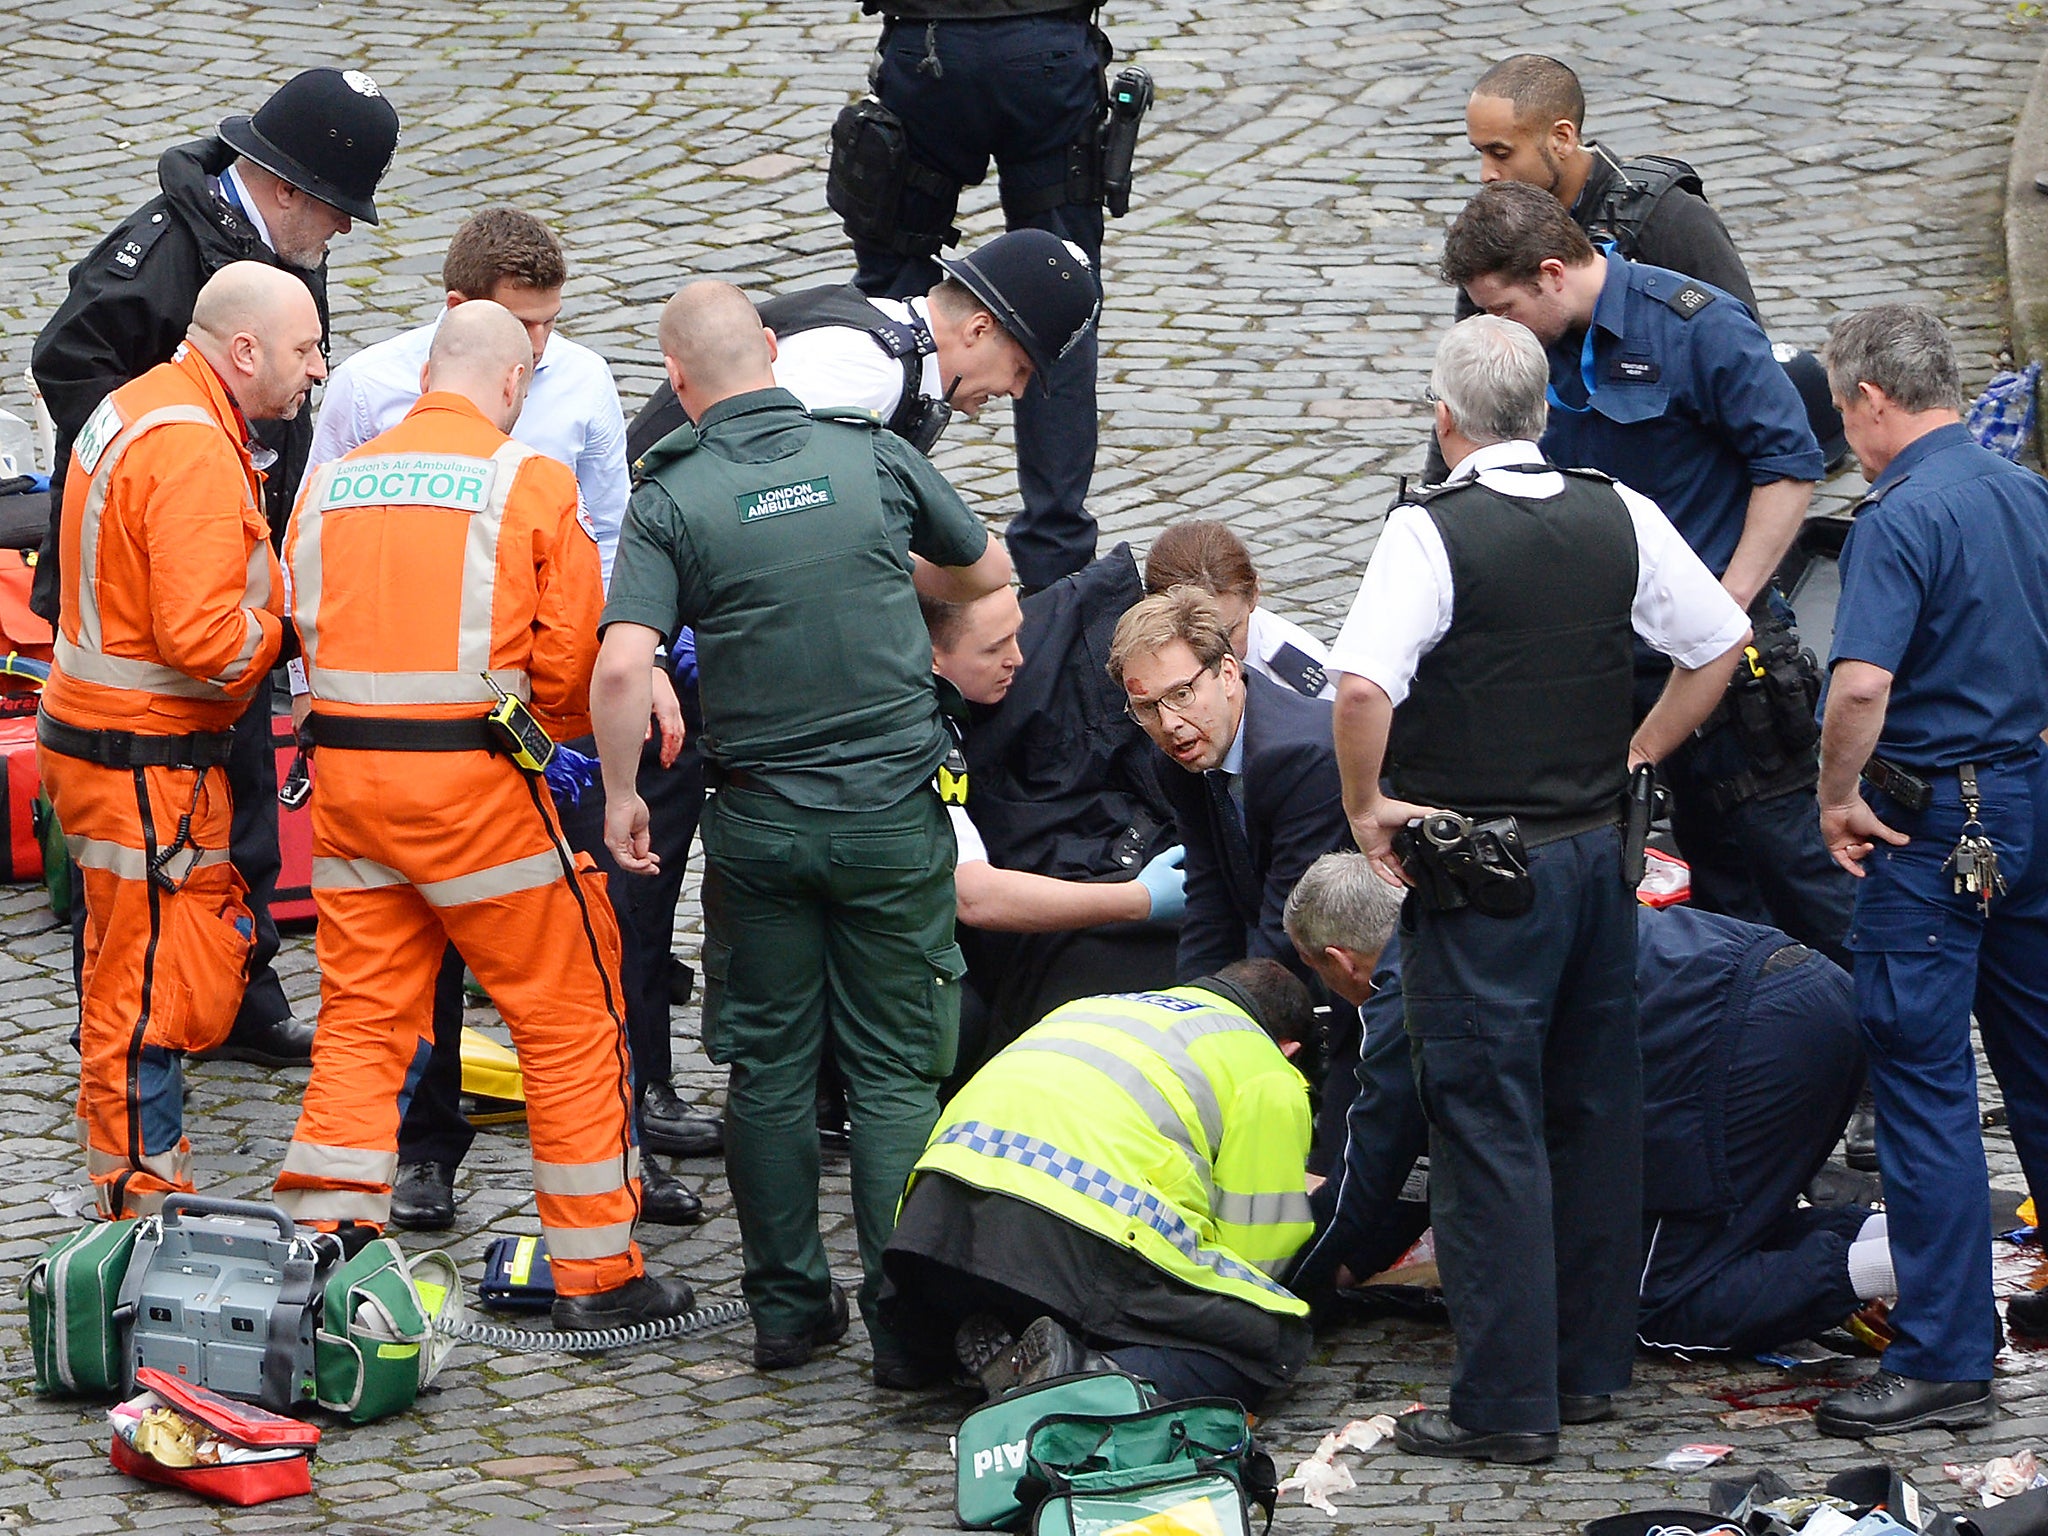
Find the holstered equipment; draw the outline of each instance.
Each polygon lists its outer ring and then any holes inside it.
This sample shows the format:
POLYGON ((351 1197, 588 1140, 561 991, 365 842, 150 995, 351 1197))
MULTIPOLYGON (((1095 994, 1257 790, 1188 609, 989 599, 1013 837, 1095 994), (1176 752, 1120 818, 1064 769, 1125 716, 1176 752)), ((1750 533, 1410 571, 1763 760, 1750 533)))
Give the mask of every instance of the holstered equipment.
POLYGON ((834 122, 826 189, 828 207, 841 217, 848 236, 858 242, 881 246, 901 257, 929 257, 961 240, 960 231, 953 225, 961 184, 912 157, 903 121, 872 94, 846 106, 834 122), (915 191, 939 203, 945 209, 932 226, 913 227, 904 223, 904 191, 915 191))
POLYGON ((1695 734, 1703 737, 1724 726, 1734 729, 1750 767, 1712 787, 1711 796, 1716 810, 1723 813, 1751 800, 1771 797, 1812 786, 1817 781, 1819 728, 1816 715, 1821 689, 1820 667, 1812 653, 1803 647, 1791 621, 1778 615, 1766 595, 1751 611, 1753 639, 1744 651, 1725 695, 1695 734))
POLYGON ((1625 882, 1632 890, 1641 884, 1646 873, 1648 839, 1655 811, 1656 785, 1654 766, 1645 763, 1632 770, 1624 804, 1623 876, 1625 882))
POLYGON ((1522 916, 1534 907, 1534 891, 1517 822, 1512 816, 1477 822, 1454 811, 1438 811, 1424 817, 1419 825, 1395 832, 1393 848, 1427 908, 1445 913, 1470 907, 1486 915, 1504 918, 1522 916))

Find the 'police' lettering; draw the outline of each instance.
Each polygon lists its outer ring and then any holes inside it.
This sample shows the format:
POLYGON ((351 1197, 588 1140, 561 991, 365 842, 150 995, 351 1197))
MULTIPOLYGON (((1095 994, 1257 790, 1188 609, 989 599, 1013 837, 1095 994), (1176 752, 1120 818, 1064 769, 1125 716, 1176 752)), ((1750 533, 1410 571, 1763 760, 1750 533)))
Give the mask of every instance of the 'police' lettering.
POLYGON ((349 459, 335 463, 319 505, 322 512, 377 505, 436 506, 472 513, 484 511, 489 504, 498 466, 490 460, 463 456, 406 454, 349 459))
POLYGON ((735 497, 737 511, 743 524, 775 516, 809 510, 836 503, 828 476, 812 479, 735 497))

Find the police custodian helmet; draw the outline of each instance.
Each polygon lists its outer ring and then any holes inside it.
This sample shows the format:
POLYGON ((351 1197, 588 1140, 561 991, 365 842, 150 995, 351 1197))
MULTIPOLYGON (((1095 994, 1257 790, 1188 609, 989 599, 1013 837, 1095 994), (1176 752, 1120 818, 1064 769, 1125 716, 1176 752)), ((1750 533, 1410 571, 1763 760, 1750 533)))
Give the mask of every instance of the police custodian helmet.
POLYGON ((1075 245, 1047 231, 1027 228, 1005 233, 963 257, 938 262, 948 275, 963 284, 1027 353, 1041 390, 1049 393, 1048 374, 1092 329, 1101 310, 1101 288, 1085 254, 1075 245))
POLYGON ((367 73, 323 67, 305 70, 276 90, 252 115, 229 116, 220 123, 217 134, 233 150, 302 191, 354 218, 377 224, 374 192, 392 157, 399 131, 398 115, 367 73))

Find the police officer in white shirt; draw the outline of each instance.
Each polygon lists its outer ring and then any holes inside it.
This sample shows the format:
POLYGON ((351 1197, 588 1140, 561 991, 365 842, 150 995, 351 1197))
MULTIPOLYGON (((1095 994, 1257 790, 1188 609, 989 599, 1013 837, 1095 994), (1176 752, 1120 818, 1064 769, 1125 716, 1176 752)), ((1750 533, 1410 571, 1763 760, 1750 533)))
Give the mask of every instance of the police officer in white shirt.
MULTIPOLYGON (((513 436, 573 469, 607 582, 629 493, 625 424, 616 386, 603 357, 555 332, 568 272, 563 248, 554 233, 530 213, 496 205, 464 222, 451 241, 442 267, 448 307, 485 297, 506 308, 526 326, 535 357, 531 386, 513 436)), ((606 866, 625 946, 627 1020, 634 1056, 640 1135, 647 1150, 704 1154, 721 1144, 717 1121, 684 1113, 670 1086, 667 934, 644 939, 633 920, 634 879, 609 868, 595 814, 602 797, 587 793, 584 805, 563 808, 566 835, 606 866)), ((401 1124, 398 1172, 391 1197, 393 1225, 412 1230, 444 1230, 455 1218, 453 1179, 474 1135, 460 1111, 461 963, 450 954, 435 992, 436 1046, 401 1124)), ((315 469, 395 425, 420 397, 424 365, 441 321, 436 320, 351 355, 329 376, 309 459, 315 469)), ((692 743, 686 743, 678 695, 665 668, 657 669, 656 710, 664 730, 655 751, 679 783, 664 782, 694 826, 694 806, 701 801, 701 766, 692 743)), ((644 1212, 648 1220, 679 1225, 699 1218, 702 1204, 651 1156, 643 1161, 644 1212)))
POLYGON ((1550 467, 1535 445, 1545 426, 1548 359, 1531 331, 1498 317, 1477 316, 1455 325, 1438 347, 1431 397, 1451 479, 1394 505, 1329 664, 1340 676, 1334 726, 1346 808, 1360 851, 1409 891, 1402 920, 1406 1026, 1429 1133, 1438 1259, 1459 1348, 1447 1409, 1422 1409, 1397 1421, 1396 1443, 1411 1453, 1505 1462, 1537 1462, 1556 1454, 1559 1426, 1607 1417, 1631 1373, 1640 1253, 1641 1081, 1635 1014, 1633 889, 1625 871, 1621 813, 1632 768, 1665 757, 1712 711, 1750 634, 1746 617, 1654 504, 1594 472, 1550 467), (1675 666, 1656 707, 1632 728, 1632 649, 1638 635, 1675 666))
POLYGON ((1261 606, 1262 586, 1245 545, 1225 524, 1189 518, 1167 525, 1146 554, 1145 588, 1153 596, 1183 584, 1198 587, 1215 597, 1229 633, 1231 649, 1247 667, 1304 696, 1333 700, 1336 690, 1327 670, 1327 648, 1301 626, 1261 606))

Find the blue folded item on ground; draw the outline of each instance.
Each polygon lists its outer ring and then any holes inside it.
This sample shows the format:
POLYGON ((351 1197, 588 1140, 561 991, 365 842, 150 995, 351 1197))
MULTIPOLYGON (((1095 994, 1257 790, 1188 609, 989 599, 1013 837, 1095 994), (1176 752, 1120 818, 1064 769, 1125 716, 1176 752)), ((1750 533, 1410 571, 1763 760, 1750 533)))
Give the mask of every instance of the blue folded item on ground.
POLYGON ((2034 433, 2036 402, 2041 363, 2034 361, 2021 370, 2002 372, 1995 376, 1968 409, 1965 423, 1976 442, 2016 463, 2034 433))

